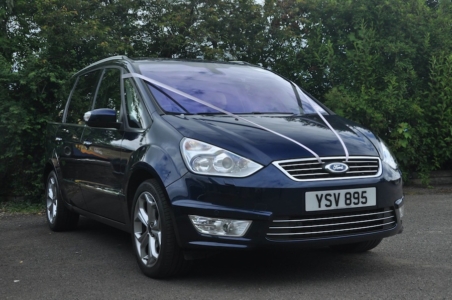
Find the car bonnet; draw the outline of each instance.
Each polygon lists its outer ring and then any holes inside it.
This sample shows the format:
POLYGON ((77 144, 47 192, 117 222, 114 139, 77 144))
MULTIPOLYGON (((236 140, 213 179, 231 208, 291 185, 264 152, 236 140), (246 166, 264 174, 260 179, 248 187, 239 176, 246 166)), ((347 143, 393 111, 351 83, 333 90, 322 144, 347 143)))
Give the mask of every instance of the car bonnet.
MULTIPOLYGON (((230 116, 220 115, 209 116, 201 115, 164 115, 163 118, 184 136, 205 142, 235 153, 264 165, 271 163, 272 161, 302 158, 313 158, 313 154, 288 139, 276 135, 271 132, 230 116)), ((256 124, 275 131, 295 141, 304 145, 315 152, 319 157, 345 156, 344 149, 334 132, 316 115, 296 116, 248 115, 240 117, 249 120, 256 124)), ((324 116, 340 136, 346 147, 350 156, 379 156, 372 142, 353 125, 348 124, 345 120, 337 115, 324 116)))

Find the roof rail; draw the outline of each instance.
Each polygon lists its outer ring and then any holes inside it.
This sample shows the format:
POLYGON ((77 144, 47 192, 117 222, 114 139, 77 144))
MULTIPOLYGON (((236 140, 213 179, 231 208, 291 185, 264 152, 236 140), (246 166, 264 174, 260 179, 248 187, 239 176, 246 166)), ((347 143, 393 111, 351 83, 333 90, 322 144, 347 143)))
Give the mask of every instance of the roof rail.
POLYGON ((96 63, 90 64, 90 66, 94 65, 108 61, 118 59, 128 59, 128 57, 124 55, 116 55, 118 56, 114 56, 103 59, 95 62, 96 63))
POLYGON ((87 69, 102 63, 105 62, 118 59, 124 59, 129 60, 129 58, 127 56, 123 55, 116 55, 118 56, 114 56, 103 59, 99 61, 97 61, 87 66, 76 73, 77 74, 87 69))
POLYGON ((254 64, 249 63, 245 61, 233 60, 234 61, 229 61, 227 62, 231 63, 246 65, 253 65, 254 67, 254 64))

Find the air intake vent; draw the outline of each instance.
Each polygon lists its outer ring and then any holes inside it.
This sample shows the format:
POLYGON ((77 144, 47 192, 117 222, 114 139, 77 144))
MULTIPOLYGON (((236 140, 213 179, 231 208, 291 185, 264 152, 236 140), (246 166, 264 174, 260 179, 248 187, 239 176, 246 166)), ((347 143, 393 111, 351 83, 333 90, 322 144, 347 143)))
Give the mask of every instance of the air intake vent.
POLYGON ((375 232, 392 229, 396 226, 397 221, 394 210, 391 206, 391 208, 376 209, 356 212, 328 214, 324 214, 299 218, 287 218, 275 219, 270 226, 267 236, 268 240, 300 240, 316 238, 320 238, 350 235, 375 232))
POLYGON ((345 161, 345 157, 328 157, 324 158, 321 158, 322 164, 316 158, 288 160, 273 162, 273 164, 289 177, 296 181, 334 180, 339 179, 347 179, 373 177, 381 176, 381 160, 377 157, 349 157, 349 161, 345 161), (349 167, 346 172, 338 174, 333 174, 325 170, 324 166, 337 162, 344 163, 349 167))

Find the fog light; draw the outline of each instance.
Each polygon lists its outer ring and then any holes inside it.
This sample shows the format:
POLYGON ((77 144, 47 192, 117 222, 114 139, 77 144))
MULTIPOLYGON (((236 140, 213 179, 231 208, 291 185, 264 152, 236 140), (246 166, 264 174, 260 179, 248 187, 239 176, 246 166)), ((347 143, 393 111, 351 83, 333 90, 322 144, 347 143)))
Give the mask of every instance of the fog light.
POLYGON ((198 232, 206 234, 216 235, 221 236, 231 236, 240 237, 244 235, 248 229, 252 221, 240 220, 224 219, 205 217, 193 215, 189 215, 190 220, 198 232))
POLYGON ((401 220, 404 215, 404 205, 403 198, 400 199, 399 199, 395 202, 395 206, 399 213, 399 214, 401 220))
POLYGON ((399 207, 398 211, 399 210, 400 219, 401 218, 402 219, 404 215, 404 206, 400 206, 402 207, 399 207))

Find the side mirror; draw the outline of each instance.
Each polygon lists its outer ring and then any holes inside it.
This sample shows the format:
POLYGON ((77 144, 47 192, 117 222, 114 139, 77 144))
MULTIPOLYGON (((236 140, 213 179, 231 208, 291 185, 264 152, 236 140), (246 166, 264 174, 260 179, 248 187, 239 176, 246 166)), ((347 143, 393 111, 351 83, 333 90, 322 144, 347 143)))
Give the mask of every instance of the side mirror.
POLYGON ((121 123, 117 123, 117 112, 113 109, 105 108, 95 109, 96 110, 89 111, 84 114, 84 120, 86 124, 91 127, 114 128, 120 129, 121 123))

